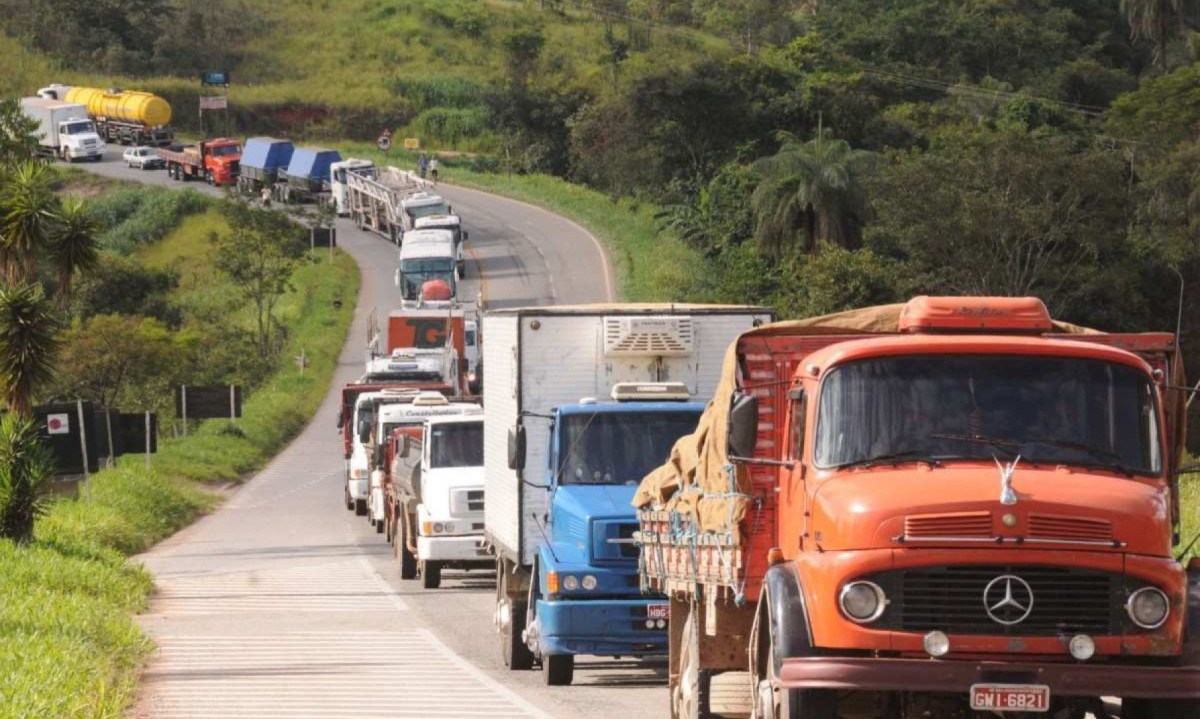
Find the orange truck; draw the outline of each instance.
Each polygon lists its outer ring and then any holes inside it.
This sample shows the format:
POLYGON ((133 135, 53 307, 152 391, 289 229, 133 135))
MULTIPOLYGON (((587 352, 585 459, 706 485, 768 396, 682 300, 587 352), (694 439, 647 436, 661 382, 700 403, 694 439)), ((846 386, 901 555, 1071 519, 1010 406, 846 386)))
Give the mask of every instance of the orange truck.
POLYGON ((641 586, 670 596, 670 693, 673 718, 705 716, 729 691, 758 717, 820 719, 839 717, 1112 717, 1103 697, 1119 697, 1121 719, 1200 718, 1200 559, 1183 563, 1179 521, 1179 464, 1183 455, 1186 388, 1175 336, 1167 333, 1108 334, 1053 321, 1038 298, 917 297, 911 302, 765 326, 742 334, 726 356, 722 383, 694 434, 678 441, 667 463, 642 480, 638 494, 641 586))
POLYGON ((180 147, 162 148, 157 151, 159 155, 165 162, 168 175, 176 180, 185 181, 196 179, 204 180, 211 185, 228 186, 236 184, 238 176, 242 149, 240 141, 229 138, 218 138, 180 147))

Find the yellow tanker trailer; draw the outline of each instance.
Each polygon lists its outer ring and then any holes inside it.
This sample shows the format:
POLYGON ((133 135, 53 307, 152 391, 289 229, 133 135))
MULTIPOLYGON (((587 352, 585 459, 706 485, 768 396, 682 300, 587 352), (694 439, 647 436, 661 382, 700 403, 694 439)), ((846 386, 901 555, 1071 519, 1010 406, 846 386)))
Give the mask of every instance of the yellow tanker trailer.
POLYGON ((159 96, 146 92, 61 85, 56 84, 40 90, 38 94, 43 97, 83 105, 97 127, 97 131, 105 140, 122 144, 168 146, 173 140, 173 132, 169 125, 172 112, 169 103, 159 96))

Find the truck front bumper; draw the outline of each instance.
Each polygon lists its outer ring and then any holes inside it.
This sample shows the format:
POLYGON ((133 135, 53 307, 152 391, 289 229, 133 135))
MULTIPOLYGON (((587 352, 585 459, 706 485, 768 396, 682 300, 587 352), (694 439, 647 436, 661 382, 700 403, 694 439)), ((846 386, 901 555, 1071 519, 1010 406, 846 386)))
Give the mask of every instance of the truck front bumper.
POLYGON ((561 654, 640 656, 658 656, 667 654, 668 641, 666 628, 645 628, 647 608, 650 604, 661 604, 662 600, 642 600, 597 599, 593 600, 538 600, 536 613, 538 646, 542 655, 561 654))
POLYGON ((483 538, 479 535, 470 535, 466 536, 449 536, 437 537, 417 536, 417 557, 423 561, 477 563, 481 566, 494 566, 495 561, 480 545, 483 538))
POLYGON ((1168 667, 1092 662, 1009 662, 923 659, 836 657, 784 658, 779 674, 778 687, 790 689, 823 689, 965 693, 976 683, 1037 684, 1050 686, 1051 696, 1095 697, 1100 696, 1175 699, 1200 698, 1200 667, 1168 667))

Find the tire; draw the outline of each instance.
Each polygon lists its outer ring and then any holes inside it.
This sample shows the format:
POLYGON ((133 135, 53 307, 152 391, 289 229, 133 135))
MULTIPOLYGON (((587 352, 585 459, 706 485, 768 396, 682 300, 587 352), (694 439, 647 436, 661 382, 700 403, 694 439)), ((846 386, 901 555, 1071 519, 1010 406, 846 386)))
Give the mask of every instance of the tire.
POLYGON ((509 592, 509 576, 506 562, 501 561, 497 563, 497 609, 499 614, 501 603, 507 604, 508 622, 500 624, 500 645, 502 658, 506 667, 514 672, 532 669, 534 659, 533 654, 524 643, 522 636, 525 628, 526 606, 523 600, 514 598, 509 592))
POLYGON ((424 589, 435 589, 439 588, 441 580, 441 571, 442 567, 440 563, 432 562, 423 562, 421 567, 422 585, 424 589))
POLYGON ((703 681, 700 667, 698 613, 693 606, 689 611, 683 627, 682 637, 680 643, 679 676, 676 684, 671 691, 671 719, 707 719, 709 715, 708 708, 707 683, 703 681))
POLYGON ((379 534, 383 533, 385 528, 385 520, 379 520, 374 522, 376 533, 379 534))
MULTIPOLYGON (((765 659, 766 667, 760 667, 760 671, 756 672, 755 719, 836 719, 838 715, 838 699, 836 691, 826 690, 802 690, 777 688, 778 677, 775 670, 775 657, 778 650, 775 637, 771 636, 769 640, 764 637, 763 641, 767 642, 765 659)), ((774 623, 766 622, 768 626, 774 623)), ((764 630, 771 633, 769 628, 764 630)))
POLYGON ((204 178, 206 183, 210 186, 214 184, 213 176, 211 170, 206 170, 204 174, 204 178))
POLYGON ((364 499, 354 499, 355 504, 354 509, 356 516, 366 516, 368 511, 366 500, 364 499))
POLYGON ((400 561, 400 575, 401 579, 409 580, 417 578, 417 560, 414 554, 408 549, 407 542, 407 535, 408 531, 407 524, 407 518, 401 518, 395 540, 397 549, 397 555, 400 561))
POLYGON ((574 668, 574 655, 548 655, 543 658, 543 670, 546 686, 567 686, 572 683, 574 668))
POLYGON ((354 502, 349 493, 348 486, 344 486, 344 498, 345 506, 348 511, 352 511, 354 508, 354 502))

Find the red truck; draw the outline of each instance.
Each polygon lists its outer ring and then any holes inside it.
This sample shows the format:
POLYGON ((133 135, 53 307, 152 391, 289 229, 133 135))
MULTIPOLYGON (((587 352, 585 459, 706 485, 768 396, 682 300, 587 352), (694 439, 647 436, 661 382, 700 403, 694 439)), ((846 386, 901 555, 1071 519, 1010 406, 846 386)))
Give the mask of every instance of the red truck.
POLYGON ((1185 423, 1185 382, 1175 337, 1168 333, 1108 334, 1053 321, 1037 298, 920 297, 906 303, 766 326, 744 333, 730 349, 719 388, 696 433, 679 441, 669 461, 644 480, 638 494, 642 587, 669 595, 671 708, 674 719, 706 716, 719 673, 750 671, 741 698, 759 718, 814 719, 841 717, 1109 717, 1103 697, 1120 697, 1122 719, 1200 718, 1200 560, 1185 561, 1180 533, 1179 478, 1185 423))
POLYGON ((194 179, 201 179, 212 185, 226 186, 235 184, 238 178, 242 147, 239 140, 228 138, 218 138, 184 146, 175 146, 158 150, 158 154, 165 162, 168 175, 176 180, 183 181, 194 179))

